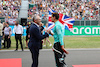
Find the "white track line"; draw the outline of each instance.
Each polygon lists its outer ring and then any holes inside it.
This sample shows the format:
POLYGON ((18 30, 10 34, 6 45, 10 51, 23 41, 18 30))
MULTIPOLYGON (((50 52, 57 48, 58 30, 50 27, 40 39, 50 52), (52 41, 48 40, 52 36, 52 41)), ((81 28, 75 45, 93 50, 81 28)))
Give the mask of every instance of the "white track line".
MULTIPOLYGON (((80 49, 76 48, 78 49, 66 49, 66 50, 70 51, 74 51, 87 50, 100 50, 100 48, 78 48, 80 49)), ((43 50, 39 50, 42 51, 52 51, 52 49, 41 49, 43 50)), ((0 50, 0 52, 10 51, 14 51, 15 50, 0 50)), ((29 51, 29 49, 25 49, 24 51, 29 51)), ((23 50, 17 50, 19 51, 15 51, 16 52, 21 51, 23 50)))

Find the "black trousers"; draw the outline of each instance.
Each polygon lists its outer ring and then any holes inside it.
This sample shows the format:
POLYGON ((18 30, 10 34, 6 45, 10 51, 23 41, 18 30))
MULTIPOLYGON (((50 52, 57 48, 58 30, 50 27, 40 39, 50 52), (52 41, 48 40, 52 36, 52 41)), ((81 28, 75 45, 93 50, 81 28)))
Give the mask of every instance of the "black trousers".
POLYGON ((20 42, 21 48, 23 51, 22 39, 21 38, 21 34, 15 34, 16 46, 16 50, 18 50, 18 39, 20 42))
POLYGON ((60 58, 62 58, 62 55, 64 53, 62 49, 61 48, 60 42, 58 42, 54 44, 54 48, 62 53, 62 54, 58 53, 59 52, 54 51, 55 60, 56 64, 57 67, 64 67, 64 64, 59 61, 60 58))
POLYGON ((38 67, 38 62, 39 52, 39 48, 34 46, 35 47, 31 46, 33 47, 29 48, 32 55, 32 58, 33 62, 31 67, 38 67))
POLYGON ((5 35, 4 44, 4 48, 6 48, 6 42, 7 44, 7 48, 10 48, 11 46, 11 39, 7 37, 10 35, 5 35))

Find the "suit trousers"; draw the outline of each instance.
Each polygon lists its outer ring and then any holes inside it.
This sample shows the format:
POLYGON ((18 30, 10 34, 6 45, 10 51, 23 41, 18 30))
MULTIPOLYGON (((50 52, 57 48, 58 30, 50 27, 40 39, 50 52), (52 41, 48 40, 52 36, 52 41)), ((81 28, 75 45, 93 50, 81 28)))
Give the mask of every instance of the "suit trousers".
POLYGON ((21 48, 23 51, 22 39, 21 38, 21 34, 15 34, 16 46, 16 50, 18 50, 18 39, 20 42, 21 48))
POLYGON ((31 67, 38 67, 38 63, 39 51, 39 47, 38 47, 33 46, 29 48, 31 53, 33 62, 31 67))

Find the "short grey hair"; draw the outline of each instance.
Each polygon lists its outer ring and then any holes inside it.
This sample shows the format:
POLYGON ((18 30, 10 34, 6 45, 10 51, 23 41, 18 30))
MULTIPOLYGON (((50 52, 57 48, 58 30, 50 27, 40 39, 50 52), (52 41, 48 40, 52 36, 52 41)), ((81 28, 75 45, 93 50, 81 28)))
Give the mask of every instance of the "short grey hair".
POLYGON ((33 23, 34 21, 34 20, 38 19, 38 16, 40 15, 34 15, 33 18, 33 23))
POLYGON ((19 24, 19 21, 18 20, 14 20, 18 23, 16 24, 19 24))

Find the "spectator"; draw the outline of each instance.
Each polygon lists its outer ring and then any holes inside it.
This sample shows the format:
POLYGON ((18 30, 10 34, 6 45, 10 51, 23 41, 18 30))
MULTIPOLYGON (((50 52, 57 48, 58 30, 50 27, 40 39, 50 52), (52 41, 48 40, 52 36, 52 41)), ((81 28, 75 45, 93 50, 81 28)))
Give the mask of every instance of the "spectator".
MULTIPOLYGON (((46 39, 49 43, 51 47, 52 46, 51 41, 50 43, 49 38, 45 38, 44 41, 44 46, 46 46, 46 39)), ((46 23, 46 25, 44 29, 45 32, 47 32, 48 27, 48 23, 46 23)))
POLYGON ((28 41, 30 37, 29 30, 31 23, 32 22, 28 22, 27 24, 28 26, 26 28, 26 47, 24 48, 28 48, 28 41))
POLYGON ((4 37, 3 35, 4 41, 4 48, 6 48, 6 41, 7 43, 7 48, 8 50, 11 46, 11 39, 10 38, 12 33, 11 28, 10 26, 9 28, 9 23, 8 22, 4 24, 7 26, 4 28, 4 37))
MULTIPOLYGON (((6 23, 5 22, 3 22, 3 30, 2 30, 2 33, 3 35, 2 36, 3 36, 3 40, 2 40, 3 46, 4 46, 4 30, 6 26, 6 23)), ((4 48, 4 47, 3 48, 4 48)))
MULTIPOLYGON (((44 30, 43 24, 44 23, 40 22, 39 27, 41 34, 42 36, 43 34, 43 28, 44 30)), ((43 40, 41 40, 40 48, 38 49, 42 49, 43 40)))
POLYGON ((22 51, 23 51, 23 48, 22 41, 21 37, 23 33, 23 28, 19 23, 19 21, 15 21, 15 27, 14 25, 15 34, 16 46, 16 50, 14 51, 18 51, 18 41, 19 39, 20 43, 22 51))
POLYGON ((1 49, 1 44, 2 34, 3 24, 1 23, 1 19, 0 21, 0 51, 1 49))

